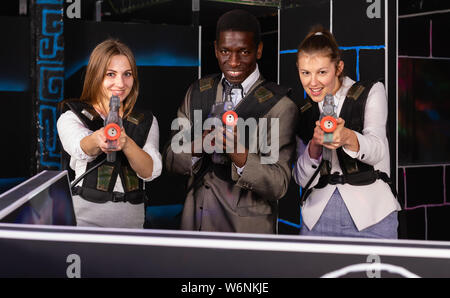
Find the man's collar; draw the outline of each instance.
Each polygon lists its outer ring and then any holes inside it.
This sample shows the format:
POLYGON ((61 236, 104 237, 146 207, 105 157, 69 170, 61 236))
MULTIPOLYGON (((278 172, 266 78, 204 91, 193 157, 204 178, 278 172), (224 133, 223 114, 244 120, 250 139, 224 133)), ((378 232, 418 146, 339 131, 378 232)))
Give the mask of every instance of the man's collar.
MULTIPOLYGON (((250 90, 251 88, 259 78, 260 76, 260 74, 258 64, 256 64, 255 70, 241 83, 243 90, 244 96, 246 96, 250 90)), ((222 76, 221 79, 225 78, 224 77, 224 75, 222 72, 222 76)))

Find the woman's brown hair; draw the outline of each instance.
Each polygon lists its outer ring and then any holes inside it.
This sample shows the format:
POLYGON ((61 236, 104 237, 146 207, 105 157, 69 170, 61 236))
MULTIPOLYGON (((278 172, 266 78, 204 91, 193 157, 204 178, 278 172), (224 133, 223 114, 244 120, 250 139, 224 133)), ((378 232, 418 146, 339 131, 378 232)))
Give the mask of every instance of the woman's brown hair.
POLYGON ((105 77, 107 68, 113 56, 119 55, 123 55, 127 57, 130 64, 133 78, 133 86, 123 105, 124 118, 130 114, 137 100, 139 89, 138 75, 136 63, 134 56, 130 48, 118 40, 108 39, 97 45, 92 52, 87 66, 82 93, 80 99, 82 101, 93 105, 100 102, 104 95, 102 92, 102 84, 105 77))
MULTIPOLYGON (((329 57, 331 61, 335 63, 336 70, 338 70, 339 63, 342 59, 341 58, 341 51, 334 37, 330 31, 326 29, 321 25, 315 25, 310 31, 298 47, 297 56, 297 61, 302 53, 312 54, 317 53, 323 54, 324 56, 329 57)), ((339 75, 339 79, 341 83, 344 76, 344 70, 339 75)))

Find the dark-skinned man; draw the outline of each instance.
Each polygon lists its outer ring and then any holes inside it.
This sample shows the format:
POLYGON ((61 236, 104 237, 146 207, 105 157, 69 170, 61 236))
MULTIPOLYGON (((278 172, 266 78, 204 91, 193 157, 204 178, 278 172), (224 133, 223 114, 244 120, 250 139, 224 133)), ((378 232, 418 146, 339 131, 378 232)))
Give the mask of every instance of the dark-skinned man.
POLYGON ((285 195, 291 176, 291 164, 295 148, 294 130, 298 119, 298 108, 286 95, 289 90, 274 83, 266 81, 260 73, 257 62, 262 57, 263 45, 260 39, 260 24, 254 16, 243 10, 234 10, 224 14, 219 18, 216 29, 215 54, 222 73, 204 77, 191 85, 177 113, 179 122, 185 122, 173 138, 165 153, 165 165, 168 171, 191 176, 181 221, 181 230, 192 230, 251 233, 276 233, 278 210, 277 201, 285 195), (200 121, 200 126, 211 113, 212 107, 223 102, 232 102, 231 106, 240 119, 238 126, 244 121, 248 124, 254 119, 257 127, 248 126, 245 134, 237 128, 229 129, 224 126, 203 127, 203 133, 188 140, 188 150, 181 152, 177 146, 181 143, 179 131, 187 132, 186 123, 193 126, 200 121), (223 151, 217 150, 212 153, 207 149, 208 145, 215 146, 217 142, 223 151))

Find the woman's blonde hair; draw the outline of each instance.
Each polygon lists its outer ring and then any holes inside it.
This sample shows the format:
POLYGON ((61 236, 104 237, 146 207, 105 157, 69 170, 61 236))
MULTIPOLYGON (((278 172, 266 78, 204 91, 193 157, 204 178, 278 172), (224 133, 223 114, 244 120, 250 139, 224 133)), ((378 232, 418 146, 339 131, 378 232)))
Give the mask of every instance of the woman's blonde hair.
POLYGON ((81 101, 93 105, 100 102, 101 98, 105 96, 102 91, 102 84, 106 74, 107 68, 113 56, 119 55, 123 55, 127 57, 131 67, 133 79, 133 85, 128 97, 124 100, 123 107, 124 117, 128 116, 131 112, 137 100, 139 89, 138 75, 136 63, 134 56, 130 48, 118 40, 112 39, 108 39, 97 45, 92 52, 87 66, 82 93, 80 99, 81 101))
MULTIPOLYGON (((330 31, 326 29, 321 25, 315 25, 310 31, 298 47, 297 56, 297 61, 302 53, 312 54, 316 53, 320 53, 327 57, 329 57, 331 61, 335 63, 336 69, 337 71, 339 68, 339 64, 342 59, 341 56, 341 51, 334 37, 330 31)), ((344 70, 339 75, 339 79, 341 83, 344 76, 344 70)))

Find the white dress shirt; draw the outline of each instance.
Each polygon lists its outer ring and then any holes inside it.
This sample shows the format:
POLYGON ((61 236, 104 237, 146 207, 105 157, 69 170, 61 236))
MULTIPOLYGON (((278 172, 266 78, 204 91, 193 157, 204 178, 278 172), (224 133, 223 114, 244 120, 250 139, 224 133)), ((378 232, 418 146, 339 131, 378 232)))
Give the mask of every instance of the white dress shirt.
MULTIPOLYGON (((303 221, 310 230, 315 226, 334 191, 337 187, 358 230, 362 230, 377 223, 394 211, 402 209, 397 200, 393 195, 387 183, 377 179, 373 184, 362 186, 354 186, 347 184, 328 185, 320 189, 313 189, 302 208, 303 221)), ((390 175, 390 163, 388 141, 386 135, 386 126, 388 110, 386 94, 383 84, 378 82, 374 84, 368 95, 364 118, 364 127, 362 134, 355 131, 360 147, 359 152, 353 152, 343 148, 348 155, 374 167, 375 170, 379 170, 390 175)), ((304 187, 312 176, 321 161, 313 159, 309 156, 309 142, 306 147, 301 140, 298 144, 299 157, 294 170, 294 178, 297 183, 304 187)), ((334 97, 337 115, 340 114, 347 92, 355 82, 346 76, 341 87, 334 97)), ((337 157, 336 150, 332 150, 331 173, 337 172, 342 173, 337 157)), ((317 183, 320 175, 318 175, 310 186, 314 187, 317 183)), ((322 113, 323 101, 319 103, 319 111, 322 113)))

